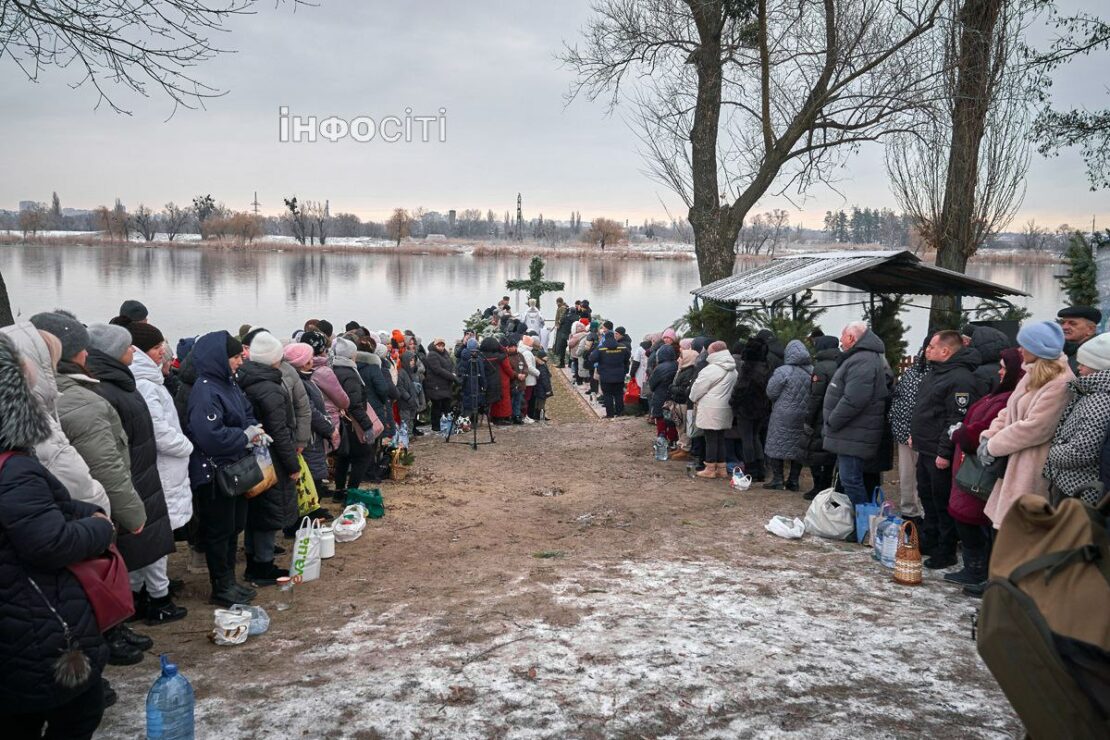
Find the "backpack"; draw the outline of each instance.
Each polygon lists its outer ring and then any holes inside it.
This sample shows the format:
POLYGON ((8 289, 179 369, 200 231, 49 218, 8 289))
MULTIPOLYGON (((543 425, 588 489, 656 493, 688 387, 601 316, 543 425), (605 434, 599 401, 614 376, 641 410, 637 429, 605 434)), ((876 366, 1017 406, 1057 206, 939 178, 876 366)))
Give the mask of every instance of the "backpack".
POLYGON ((990 576, 977 622, 977 649, 1032 738, 1104 738, 1110 736, 1110 600, 1110 538, 1105 527, 1110 497, 1104 497, 1096 510, 1073 498, 1067 498, 1054 508, 1041 496, 1024 495, 1014 504, 1001 525, 990 561, 990 576))
POLYGON ((680 370, 672 383, 670 391, 671 396, 671 400, 677 404, 688 404, 690 392, 699 372, 692 366, 680 370))

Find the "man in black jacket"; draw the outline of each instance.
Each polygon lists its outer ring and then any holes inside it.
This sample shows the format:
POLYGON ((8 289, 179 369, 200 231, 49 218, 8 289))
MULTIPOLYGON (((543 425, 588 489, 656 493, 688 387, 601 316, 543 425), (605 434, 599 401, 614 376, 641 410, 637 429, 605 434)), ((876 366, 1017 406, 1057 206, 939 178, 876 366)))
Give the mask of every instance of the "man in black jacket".
POLYGON ((928 558, 924 564, 929 569, 940 569, 955 565, 957 537, 954 523, 947 510, 952 480, 951 461, 954 449, 950 430, 962 420, 968 408, 987 390, 983 379, 974 375, 981 362, 979 353, 974 347, 965 347, 959 332, 949 330, 935 333, 925 350, 931 370, 921 382, 911 422, 911 446, 918 454, 917 483, 925 514, 921 529, 921 550, 928 558))
POLYGON ((591 352, 590 361, 597 368, 603 400, 606 411, 606 419, 624 415, 624 380, 629 362, 629 350, 623 346, 618 345, 617 340, 612 333, 606 333, 601 342, 601 346, 591 352))

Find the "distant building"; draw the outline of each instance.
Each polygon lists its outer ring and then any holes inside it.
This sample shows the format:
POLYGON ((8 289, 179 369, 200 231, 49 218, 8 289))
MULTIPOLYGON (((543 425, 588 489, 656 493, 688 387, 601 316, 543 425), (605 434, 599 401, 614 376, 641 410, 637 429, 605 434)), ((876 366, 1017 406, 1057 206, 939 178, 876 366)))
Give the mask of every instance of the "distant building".
POLYGON ((66 207, 61 208, 61 214, 66 217, 82 217, 92 215, 93 211, 85 209, 78 209, 66 207))
POLYGON ((19 203, 19 211, 22 212, 26 211, 31 210, 37 207, 41 208, 45 208, 45 205, 33 200, 20 200, 19 203))

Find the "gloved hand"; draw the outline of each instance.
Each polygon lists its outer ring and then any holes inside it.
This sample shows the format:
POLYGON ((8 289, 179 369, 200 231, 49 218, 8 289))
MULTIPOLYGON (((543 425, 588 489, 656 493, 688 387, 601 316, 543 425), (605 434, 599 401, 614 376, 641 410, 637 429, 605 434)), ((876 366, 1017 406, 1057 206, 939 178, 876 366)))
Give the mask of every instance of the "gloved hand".
POLYGON ((956 432, 962 427, 962 422, 959 422, 949 427, 946 431, 947 435, 950 440, 956 432))
POLYGON ((264 433, 263 427, 259 424, 255 424, 245 429, 244 433, 247 439, 247 447, 253 446, 255 443, 255 439, 264 433))
POLYGON ((272 444, 274 440, 271 436, 263 432, 259 437, 258 446, 265 448, 272 444))
POLYGON ((984 466, 988 466, 994 463, 996 460, 995 456, 991 455, 988 448, 989 440, 983 440, 980 445, 977 451, 977 456, 979 460, 984 466))

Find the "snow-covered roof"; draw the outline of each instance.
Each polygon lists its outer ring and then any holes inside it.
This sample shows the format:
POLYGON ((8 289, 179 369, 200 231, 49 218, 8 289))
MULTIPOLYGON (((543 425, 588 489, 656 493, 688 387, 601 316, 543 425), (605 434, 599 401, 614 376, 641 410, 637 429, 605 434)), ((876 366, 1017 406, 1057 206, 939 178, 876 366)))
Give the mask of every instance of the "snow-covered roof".
POLYGON ((841 251, 781 256, 764 265, 714 282, 691 291, 698 298, 726 304, 756 304, 778 300, 825 283, 832 282, 869 293, 921 295, 956 295, 998 299, 1008 296, 1027 296, 1022 291, 924 263, 910 251, 841 251))

